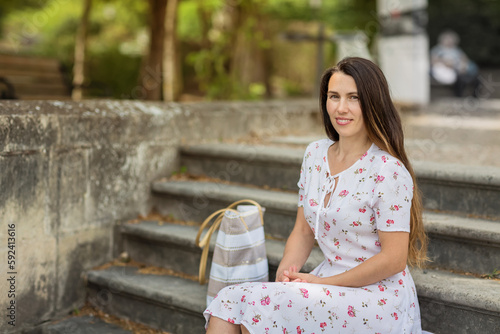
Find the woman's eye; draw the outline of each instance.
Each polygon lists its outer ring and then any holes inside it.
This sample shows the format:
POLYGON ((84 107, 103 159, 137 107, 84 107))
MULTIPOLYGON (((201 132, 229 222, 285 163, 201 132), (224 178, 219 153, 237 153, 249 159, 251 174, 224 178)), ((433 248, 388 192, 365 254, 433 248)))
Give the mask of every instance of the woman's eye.
POLYGON ((351 96, 351 99, 353 100, 357 100, 360 98, 357 96, 351 96))
POLYGON ((330 99, 337 99, 340 97, 337 95, 330 95, 330 99))

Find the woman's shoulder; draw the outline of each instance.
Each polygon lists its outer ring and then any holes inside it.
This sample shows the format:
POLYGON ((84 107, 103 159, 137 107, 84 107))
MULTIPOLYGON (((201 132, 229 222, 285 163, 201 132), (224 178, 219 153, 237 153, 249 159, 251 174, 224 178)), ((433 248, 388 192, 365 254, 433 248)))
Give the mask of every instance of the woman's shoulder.
POLYGON ((404 164, 397 158, 390 154, 386 151, 373 144, 372 148, 364 159, 367 159, 371 169, 375 172, 380 173, 388 172, 393 173, 397 173, 411 178, 410 174, 404 164))
POLYGON ((323 151, 334 143, 335 142, 328 138, 324 138, 324 139, 317 140, 312 142, 307 146, 306 153, 310 152, 313 153, 323 152, 323 151))

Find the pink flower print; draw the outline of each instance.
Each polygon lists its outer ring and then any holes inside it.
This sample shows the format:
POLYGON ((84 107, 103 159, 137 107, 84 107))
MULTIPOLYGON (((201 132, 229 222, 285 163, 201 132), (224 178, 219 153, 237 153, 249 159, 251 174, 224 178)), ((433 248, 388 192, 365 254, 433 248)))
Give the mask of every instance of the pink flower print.
POLYGON ((336 261, 342 260, 342 258, 340 256, 336 255, 335 258, 336 261))
POLYGON ((228 318, 227 321, 232 324, 234 324, 235 323, 233 319, 228 318))
POLYGON ((318 204, 314 199, 310 199, 309 202, 310 206, 313 207, 318 205, 318 204))
POLYGON ((348 225, 351 225, 349 226, 357 227, 362 225, 363 224, 359 221, 353 221, 353 223, 348 225))
POLYGON ((364 213, 366 212, 366 209, 365 208, 361 208, 360 207, 359 212, 364 213))
POLYGON ((334 246, 338 247, 340 243, 338 240, 339 239, 334 239, 334 246))
POLYGON ((380 285, 378 285, 378 287, 381 292, 385 291, 385 290, 384 286, 380 285))
POLYGON ((401 206, 395 205, 391 205, 390 210, 393 211, 400 211, 398 210, 402 207, 401 206))
POLYGON ((321 324, 320 322, 320 328, 323 329, 327 326, 326 322, 322 322, 321 324))
POLYGON ((374 215, 371 215, 370 220, 370 221, 374 221, 375 219, 374 215))
POLYGON ((274 310, 275 311, 279 310, 280 309, 280 305, 278 304, 279 305, 275 305, 274 310))
POLYGON ((257 324, 260 320, 260 317, 256 316, 257 317, 252 318, 253 324, 257 324))
POLYGON ((330 229, 330 225, 326 222, 324 222, 324 227, 326 231, 329 231, 330 229))
POLYGON ((401 163, 398 161, 396 161, 396 164, 399 166, 401 166, 401 163))
POLYGON ((297 326, 297 334, 301 334, 303 332, 303 328, 302 330, 300 326, 297 326))
POLYGON ((324 156, 323 159, 324 162, 326 162, 326 156, 324 156))
POLYGON ((403 270, 402 275, 405 276, 406 276, 406 272, 407 271, 403 270))
POLYGON ((398 316, 396 312, 394 312, 392 316, 396 319, 394 320, 398 320, 398 316))
POLYGON ((246 295, 243 295, 241 299, 241 302, 245 302, 246 298, 246 295))
POLYGON ((342 190, 339 194, 338 196, 341 197, 345 197, 350 193, 346 190, 342 190))
POLYGON ((347 321, 344 320, 344 323, 342 327, 345 328, 347 327, 347 321))
POLYGON ((381 158, 384 163, 388 162, 387 161, 387 157, 386 156, 382 156, 381 158))
POLYGON ((376 183, 380 183, 384 181, 385 177, 380 175, 378 175, 376 180, 375 181, 376 183))
POLYGON ((352 307, 354 306, 348 306, 348 315, 351 317, 356 317, 354 308, 352 307))
POLYGON ((300 201, 303 201, 303 197, 305 196, 301 195, 300 196, 300 201))
POLYGON ((363 169, 361 168, 357 171, 361 174, 363 171, 363 169))
POLYGON ((386 222, 388 228, 389 226, 394 224, 394 221, 390 219, 389 218, 386 222))
POLYGON ((321 169, 320 165, 316 165, 315 168, 319 173, 321 170, 321 169))
POLYGON ((396 181, 397 179, 399 174, 396 172, 394 172, 393 177, 396 181))
POLYGON ((293 301, 289 300, 289 304, 286 306, 290 308, 292 307, 292 302, 293 301))
POLYGON ((376 242, 375 240, 375 244, 377 247, 381 247, 381 244, 379 240, 377 240, 376 242))
POLYGON ((380 299, 378 303, 378 305, 382 306, 385 305, 386 305, 386 300, 388 299, 380 299))
POLYGON ((398 281, 400 285, 403 285, 403 280, 401 279, 398 281))
POLYGON ((362 155, 361 159, 367 156, 368 152, 366 152, 362 155))
POLYGON ((300 288, 301 293, 304 298, 309 298, 308 290, 304 288, 300 288))
POLYGON ((261 299, 261 305, 265 306, 270 304, 271 300, 270 302, 270 298, 269 296, 265 296, 265 297, 261 299))
POLYGON ((326 290, 326 294, 328 297, 331 293, 327 288, 326 290))

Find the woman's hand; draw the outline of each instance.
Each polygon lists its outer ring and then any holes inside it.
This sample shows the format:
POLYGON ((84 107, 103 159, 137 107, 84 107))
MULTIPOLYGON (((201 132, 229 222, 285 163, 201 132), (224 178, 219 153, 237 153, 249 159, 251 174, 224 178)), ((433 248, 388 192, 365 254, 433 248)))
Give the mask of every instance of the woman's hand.
POLYGON ((290 266, 288 270, 278 270, 276 277, 276 282, 290 282, 289 276, 288 278, 289 273, 294 273, 298 272, 297 266, 290 266))
POLYGON ((319 284, 321 280, 320 278, 314 275, 310 274, 300 273, 296 271, 292 272, 293 271, 286 271, 286 270, 283 272, 283 276, 288 280, 284 280, 284 282, 295 282, 308 283, 312 283, 319 284))

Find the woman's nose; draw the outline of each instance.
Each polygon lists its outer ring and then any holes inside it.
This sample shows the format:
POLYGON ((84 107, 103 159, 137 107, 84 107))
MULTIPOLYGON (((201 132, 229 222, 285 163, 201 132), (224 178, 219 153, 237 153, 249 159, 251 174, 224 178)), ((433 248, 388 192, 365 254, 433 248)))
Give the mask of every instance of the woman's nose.
POLYGON ((341 113, 346 113, 348 110, 347 100, 343 98, 340 98, 339 101, 338 108, 338 112, 341 113))

